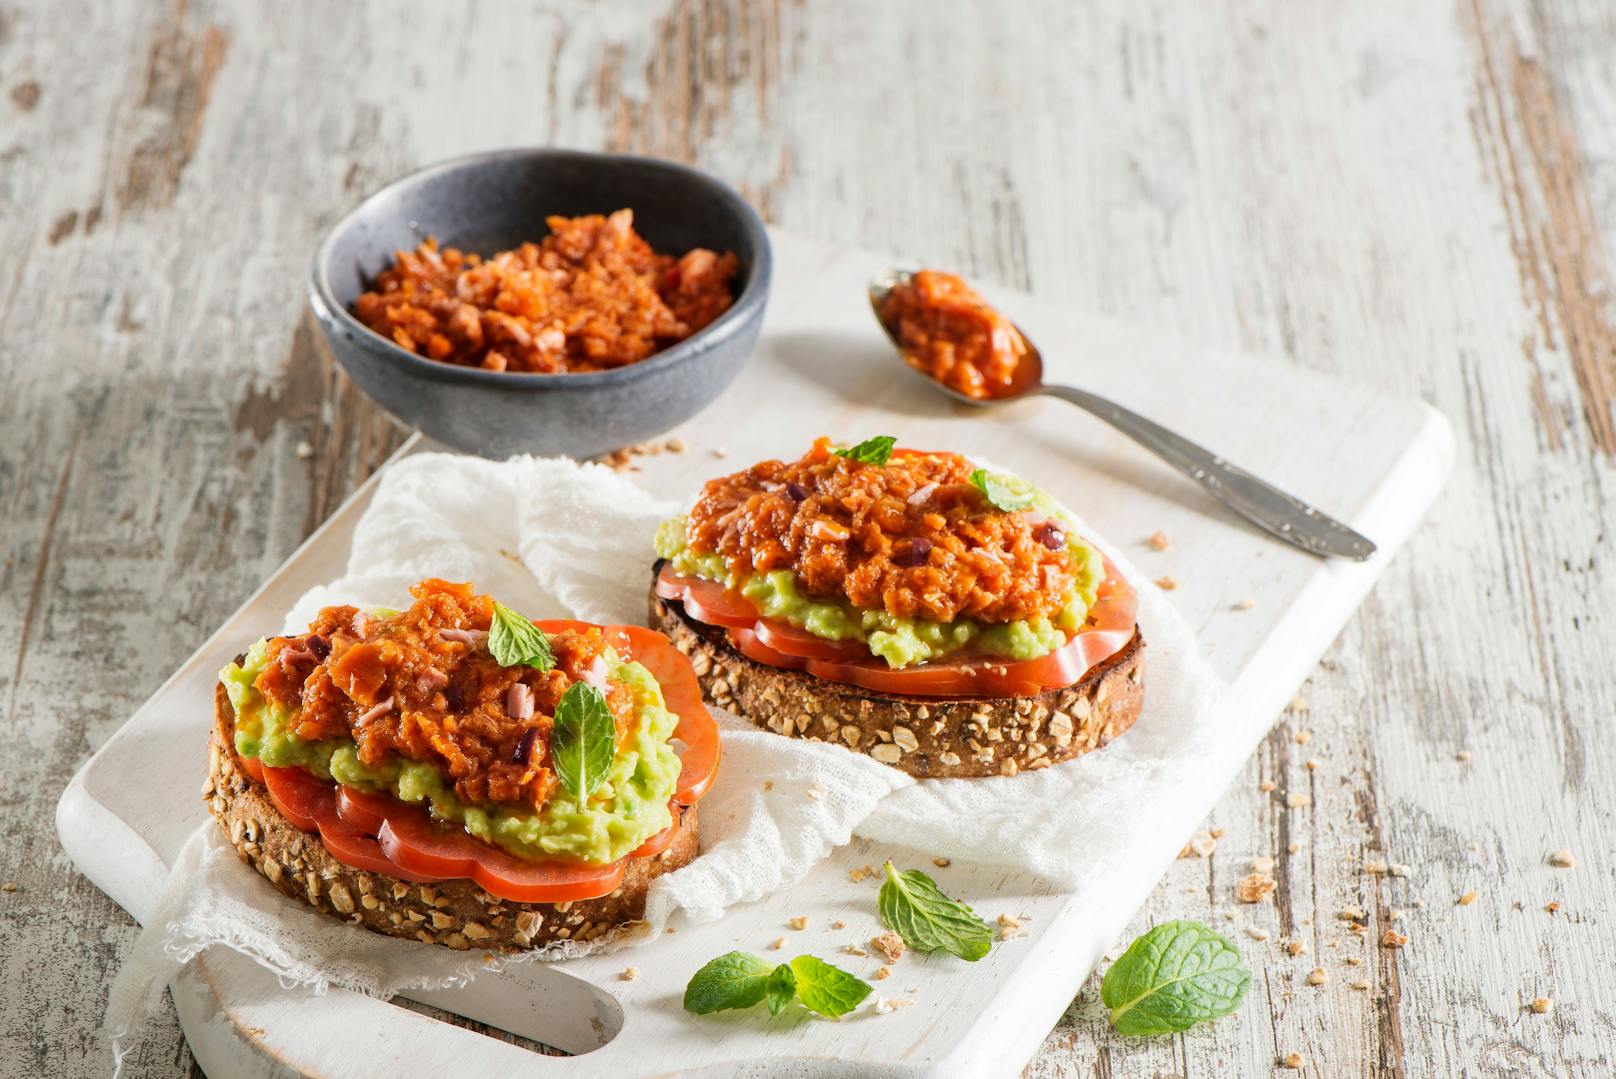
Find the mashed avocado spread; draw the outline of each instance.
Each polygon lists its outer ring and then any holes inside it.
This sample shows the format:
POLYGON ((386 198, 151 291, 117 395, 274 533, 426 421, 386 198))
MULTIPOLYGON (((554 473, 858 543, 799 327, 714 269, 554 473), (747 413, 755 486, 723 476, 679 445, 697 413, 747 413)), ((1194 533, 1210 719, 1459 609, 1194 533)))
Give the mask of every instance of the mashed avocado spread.
MULTIPOLYGON (((1103 555, 1068 530, 1067 551, 1078 564, 1077 580, 1065 606, 1054 616, 990 625, 967 619, 946 623, 893 616, 884 610, 860 610, 845 601, 818 600, 801 595, 796 576, 791 570, 777 570, 736 579, 718 553, 692 551, 686 543, 686 520, 682 515, 663 522, 655 536, 656 552, 680 574, 720 582, 748 598, 764 616, 782 620, 827 640, 858 640, 896 669, 945 656, 969 644, 982 653, 1018 660, 1036 659, 1058 649, 1083 622, 1104 577, 1103 555)), ((1057 504, 1041 490, 1031 489, 1037 508, 1049 517, 1067 521, 1057 504)))
POLYGON ((295 712, 268 701, 253 685, 266 663, 267 639, 250 647, 241 665, 230 664, 219 674, 236 713, 235 744, 237 752, 271 767, 302 766, 321 777, 428 806, 436 819, 459 823, 471 834, 531 860, 558 858, 595 864, 615 862, 673 823, 668 806, 680 773, 681 761, 669 743, 678 719, 665 706, 659 685, 647 669, 608 650, 608 678, 629 686, 635 702, 635 720, 617 749, 605 782, 584 800, 573 799, 559 784, 541 810, 505 805, 463 805, 439 770, 430 764, 395 758, 372 766, 361 761, 352 739, 304 741, 294 734, 295 712))

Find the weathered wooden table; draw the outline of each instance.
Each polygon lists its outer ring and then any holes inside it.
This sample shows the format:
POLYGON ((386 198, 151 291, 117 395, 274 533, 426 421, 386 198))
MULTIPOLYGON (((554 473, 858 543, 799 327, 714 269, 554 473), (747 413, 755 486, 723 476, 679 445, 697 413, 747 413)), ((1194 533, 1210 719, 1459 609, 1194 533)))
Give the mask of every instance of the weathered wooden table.
MULTIPOLYGON (((1601 2, 1295 3, 568 4, 104 4, 36 0, 0 10, 0 224, 14 259, 0 275, 0 559, 0 1076, 105 1074, 110 1055, 96 1032, 109 979, 137 932, 127 916, 68 866, 55 844, 51 809, 71 772, 403 436, 334 371, 303 316, 303 274, 318 234, 363 194, 418 163, 501 144, 549 143, 650 153, 693 161, 732 180, 773 223, 844 244, 884 249, 1429 400, 1452 419, 1462 448, 1447 494, 1210 821, 1216 852, 1178 861, 1138 920, 1223 919, 1251 856, 1277 855, 1272 935, 1240 940, 1256 980, 1238 1016, 1179 1037, 1133 1041, 1109 1033, 1091 981, 1028 1070, 1033 1076, 1263 1074, 1295 1052, 1309 1075, 1609 1074, 1616 1054, 1615 793, 1616 563, 1610 556, 1616 457, 1616 314, 1608 258, 1616 227, 1616 16, 1601 2), (1311 807, 1286 808, 1271 786, 1312 791, 1311 807), (1346 907, 1368 912, 1362 940, 1335 918, 1346 907), (1377 943, 1392 928, 1410 938, 1400 950, 1377 943)), ((141 1044, 131 1075, 185 1074, 191 1063, 171 1014, 141 1044)), ((1140 560, 1179 576, 1217 571, 1176 548, 1140 560)))

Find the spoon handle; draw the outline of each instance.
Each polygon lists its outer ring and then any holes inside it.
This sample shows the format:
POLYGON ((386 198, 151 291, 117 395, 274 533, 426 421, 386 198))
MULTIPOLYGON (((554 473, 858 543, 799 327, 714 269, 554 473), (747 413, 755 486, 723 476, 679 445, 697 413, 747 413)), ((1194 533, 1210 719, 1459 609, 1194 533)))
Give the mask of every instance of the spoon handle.
POLYGON ((1314 554, 1364 561, 1375 553, 1375 545, 1353 529, 1222 459, 1204 448, 1107 399, 1073 387, 1045 385, 1040 392, 1066 400, 1096 416, 1150 450, 1269 534, 1314 554))

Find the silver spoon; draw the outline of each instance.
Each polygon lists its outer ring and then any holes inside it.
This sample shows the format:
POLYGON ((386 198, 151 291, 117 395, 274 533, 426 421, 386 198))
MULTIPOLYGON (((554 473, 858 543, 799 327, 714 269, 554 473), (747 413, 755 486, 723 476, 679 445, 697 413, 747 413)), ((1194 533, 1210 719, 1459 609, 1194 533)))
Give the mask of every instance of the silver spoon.
MULTIPOLYGON (((984 408, 1039 394, 1053 396, 1069 402, 1098 417, 1149 450, 1256 525, 1277 538, 1316 555, 1364 561, 1376 552, 1375 544, 1346 525, 1224 460, 1219 456, 1124 407, 1085 390, 1043 383, 1042 356, 1026 333, 1021 334, 1029 349, 1017 369, 1012 387, 990 399, 973 398, 919 372, 927 381, 960 402, 984 408)), ((881 319, 881 305, 891 288, 908 282, 914 271, 895 268, 873 278, 867 292, 876 317, 893 343, 903 351, 895 328, 881 319)))

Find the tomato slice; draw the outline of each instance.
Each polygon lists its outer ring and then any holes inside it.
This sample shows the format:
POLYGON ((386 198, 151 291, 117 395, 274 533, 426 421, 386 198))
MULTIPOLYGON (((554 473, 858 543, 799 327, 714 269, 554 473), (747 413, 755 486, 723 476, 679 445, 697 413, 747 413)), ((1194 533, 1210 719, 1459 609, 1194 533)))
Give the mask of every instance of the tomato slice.
POLYGON ((251 778, 260 783, 265 782, 265 777, 262 764, 256 757, 242 756, 238 754, 237 757, 244 772, 251 778))
POLYGON ((833 641, 818 636, 805 629, 777 619, 759 618, 750 629, 757 639, 778 653, 806 658, 854 661, 870 656, 870 652, 864 643, 856 640, 833 641))
POLYGON ((388 814, 377 835, 381 848, 392 861, 408 870, 440 877, 462 877, 471 879, 493 895, 512 901, 553 903, 594 898, 614 892, 623 880, 627 858, 601 866, 558 861, 530 862, 477 839, 456 827, 444 827, 434 823, 425 810, 398 803, 398 809, 388 814))
POLYGON ((760 618, 760 612, 751 602, 739 593, 728 590, 721 583, 679 574, 666 564, 657 576, 656 593, 663 598, 680 601, 693 618, 708 624, 740 628, 749 628, 760 618))
POLYGON ((284 768, 262 767, 266 786, 272 801, 286 818, 303 830, 318 833, 324 846, 337 859, 353 867, 394 876, 411 882, 425 882, 444 878, 413 873, 390 860, 373 835, 343 818, 339 812, 335 785, 298 767, 284 768))
POLYGON ((995 657, 966 656, 894 670, 861 647, 856 654, 839 647, 817 654, 793 637, 777 631, 774 620, 760 620, 748 627, 727 627, 730 642, 746 657, 772 666, 805 671, 824 680, 864 687, 878 692, 909 696, 992 697, 1028 696, 1074 684, 1092 668, 1125 647, 1136 631, 1137 595, 1108 559, 1104 578, 1082 628, 1053 652, 1031 660, 1007 660, 995 657))

